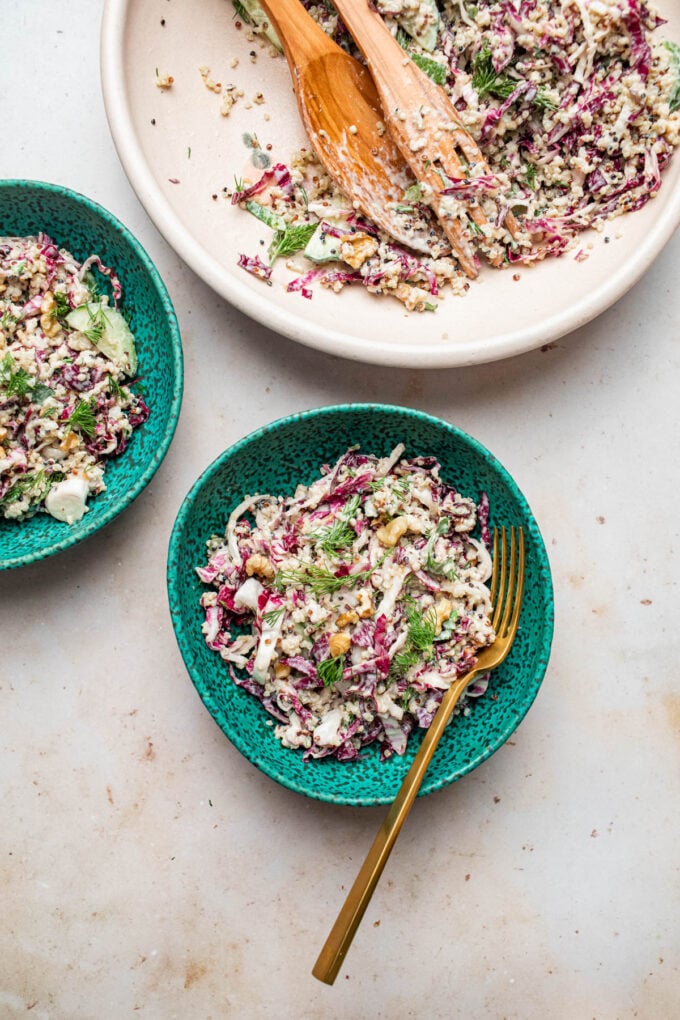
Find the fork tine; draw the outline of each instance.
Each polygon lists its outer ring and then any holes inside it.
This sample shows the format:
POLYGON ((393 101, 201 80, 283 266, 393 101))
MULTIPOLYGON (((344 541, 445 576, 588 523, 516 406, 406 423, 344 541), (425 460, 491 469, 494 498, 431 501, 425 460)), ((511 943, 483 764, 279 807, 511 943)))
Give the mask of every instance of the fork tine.
POLYGON ((495 606, 498 587, 499 576, 498 541, 498 529, 494 529, 493 534, 492 563, 492 573, 490 587, 490 597, 492 606, 495 606))
POLYGON ((508 625, 507 637, 510 644, 514 639, 517 631, 521 609, 524 583, 525 569, 525 550, 523 529, 519 527, 518 554, 518 566, 515 597, 512 615, 508 625))
POLYGON ((507 589, 504 593, 502 609, 502 618, 497 633, 501 636, 505 637, 510 619, 515 597, 515 584, 516 560, 517 556, 516 549, 516 531, 514 525, 510 530, 510 558, 509 567, 507 575, 507 589))
POLYGON ((492 627, 498 633, 502 616, 502 608, 504 603, 506 580, 507 538, 506 527, 501 527, 500 552, 500 564, 498 565, 499 558, 497 544, 495 540, 494 551, 494 572, 497 568, 496 586, 497 586, 496 594, 492 594, 492 603, 494 607, 492 619, 492 627))

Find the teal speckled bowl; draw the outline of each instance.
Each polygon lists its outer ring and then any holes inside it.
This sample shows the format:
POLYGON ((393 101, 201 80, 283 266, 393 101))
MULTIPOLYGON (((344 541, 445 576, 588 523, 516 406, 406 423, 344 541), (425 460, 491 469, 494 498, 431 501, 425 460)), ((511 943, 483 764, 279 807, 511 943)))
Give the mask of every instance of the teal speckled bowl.
POLYGON ((80 521, 69 526, 42 512, 20 522, 0 520, 0 569, 19 567, 64 550, 97 532, 123 511, 146 486, 162 461, 172 439, 180 411, 183 383, 183 365, 180 335, 174 310, 162 279, 141 245, 113 215, 87 198, 64 187, 35 181, 0 180, 0 236, 27 236, 42 231, 81 261, 94 252, 118 273, 122 286, 122 308, 128 314, 138 348, 140 385, 151 411, 148 421, 137 429, 122 456, 108 460, 105 472, 107 491, 89 500, 90 509, 80 521))
POLYGON ((474 769, 509 738, 533 702, 547 667, 553 630, 553 601, 550 568, 538 526, 518 486, 490 452, 464 432, 450 424, 414 410, 380 405, 347 405, 310 411, 274 422, 241 440, 221 455, 198 479, 182 504, 170 539, 168 569, 169 603, 178 643, 189 673, 207 709, 230 740, 254 765, 287 788, 320 800, 346 805, 374 805, 392 802, 420 741, 419 731, 410 738, 406 754, 380 763, 377 748, 369 748, 363 760, 348 763, 326 758, 304 763, 301 751, 283 748, 266 722, 269 717, 258 701, 231 681, 223 660, 206 646, 200 629, 204 617, 198 601, 205 588, 194 569, 205 562, 205 542, 213 533, 223 534, 230 511, 249 493, 290 494, 299 482, 311 483, 324 462, 332 463, 350 446, 359 444, 364 452, 385 456, 398 442, 405 442, 407 456, 435 455, 442 465, 442 478, 476 500, 484 490, 490 495, 491 525, 518 524, 525 528, 527 555, 526 589, 518 635, 508 658, 494 674, 488 693, 473 702, 469 716, 455 716, 438 748, 421 789, 421 796, 441 788, 474 769))

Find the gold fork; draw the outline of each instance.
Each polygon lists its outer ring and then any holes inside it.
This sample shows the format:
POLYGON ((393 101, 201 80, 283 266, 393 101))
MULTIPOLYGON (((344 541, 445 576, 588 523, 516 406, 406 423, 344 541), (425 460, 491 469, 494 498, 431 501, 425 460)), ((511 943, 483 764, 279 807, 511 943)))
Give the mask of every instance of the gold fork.
POLYGON ((492 624, 496 635, 494 642, 480 652, 473 670, 456 680, 446 692, 396 797, 371 847, 312 970, 313 976, 328 984, 333 984, 373 893, 402 826, 419 790, 430 762, 455 706, 465 689, 474 678, 499 666, 508 655, 518 628, 523 593, 525 562, 523 528, 510 528, 509 542, 506 527, 501 527, 500 534, 495 529, 493 541, 493 569, 491 583, 491 598, 493 606, 492 624))

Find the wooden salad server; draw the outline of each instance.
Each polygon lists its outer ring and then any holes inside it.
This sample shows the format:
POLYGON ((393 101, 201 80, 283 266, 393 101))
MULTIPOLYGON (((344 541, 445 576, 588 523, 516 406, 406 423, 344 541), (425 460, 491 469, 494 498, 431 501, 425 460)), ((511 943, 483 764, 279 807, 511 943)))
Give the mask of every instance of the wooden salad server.
POLYGON ((426 254, 432 254, 433 238, 437 239, 439 252, 446 243, 433 217, 430 230, 415 235, 409 227, 409 217, 398 210, 404 207, 404 192, 416 182, 407 163, 387 131, 377 91, 369 71, 334 42, 313 19, 298 0, 263 0, 262 5, 280 40, 289 65, 301 118, 313 148, 321 162, 338 186, 364 215, 400 243, 426 254))

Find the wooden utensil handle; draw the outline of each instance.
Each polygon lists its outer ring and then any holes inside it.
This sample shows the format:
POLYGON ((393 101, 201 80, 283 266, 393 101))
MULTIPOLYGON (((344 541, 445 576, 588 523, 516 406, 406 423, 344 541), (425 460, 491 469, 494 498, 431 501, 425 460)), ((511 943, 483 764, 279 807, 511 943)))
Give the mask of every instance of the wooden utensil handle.
MULTIPOLYGON (((269 18, 282 44, 287 60, 296 67, 302 69, 310 63, 310 58, 320 57, 328 52, 329 38, 318 23, 310 16, 301 16, 300 0, 261 0, 261 5, 269 18), (286 23, 295 27, 293 31, 286 27, 286 23)), ((303 14, 307 13, 302 9, 303 14)))

